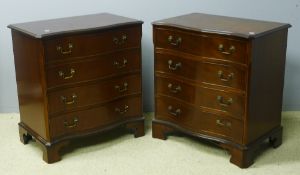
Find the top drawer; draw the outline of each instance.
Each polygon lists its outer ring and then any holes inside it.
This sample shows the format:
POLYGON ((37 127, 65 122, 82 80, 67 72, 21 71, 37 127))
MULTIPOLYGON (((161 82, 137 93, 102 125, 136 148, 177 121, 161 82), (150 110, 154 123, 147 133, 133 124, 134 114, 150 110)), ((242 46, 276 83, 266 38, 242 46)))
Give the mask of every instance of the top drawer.
POLYGON ((45 40, 44 41, 45 52, 46 62, 55 61, 68 58, 77 57, 81 57, 86 56, 93 55, 105 52, 110 52, 121 49, 137 47, 140 47, 141 35, 141 26, 134 26, 132 27, 111 30, 107 31, 100 31, 97 33, 83 34, 70 36, 58 37, 45 40))
POLYGON ((229 38, 215 35, 207 34, 200 34, 190 33, 178 30, 175 30, 171 28, 154 28, 155 37, 155 47, 162 48, 171 49, 184 52, 193 54, 205 57, 220 59, 246 64, 247 57, 246 56, 246 41, 229 38))

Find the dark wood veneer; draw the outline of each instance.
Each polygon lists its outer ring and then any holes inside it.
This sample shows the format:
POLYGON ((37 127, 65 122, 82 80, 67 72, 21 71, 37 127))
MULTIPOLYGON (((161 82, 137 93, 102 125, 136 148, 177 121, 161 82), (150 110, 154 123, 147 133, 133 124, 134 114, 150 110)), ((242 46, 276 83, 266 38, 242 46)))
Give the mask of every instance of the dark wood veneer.
POLYGON ((215 111, 210 111, 210 110, 197 107, 181 102, 172 98, 160 96, 156 96, 156 107, 155 105, 156 111, 156 119, 159 120, 168 121, 175 124, 192 132, 199 133, 203 133, 214 136, 218 136, 222 138, 226 138, 233 141, 237 143, 243 143, 243 125, 242 121, 235 119, 229 117, 223 114, 223 115, 215 111), (220 122, 224 123, 224 126, 220 125, 216 125, 216 120, 220 120, 220 122), (180 108, 180 114, 174 115, 174 112, 180 108), (172 108, 171 110, 169 109, 170 105, 172 108), (227 123, 231 125, 227 127, 227 123))
POLYGON ((78 16, 62 18, 45 20, 29 22, 22 23, 9 25, 8 27, 15 30, 19 31, 27 35, 31 36, 35 38, 39 38, 56 37, 60 35, 68 35, 68 36, 80 33, 92 32, 98 30, 104 30, 109 29, 109 30, 120 27, 128 26, 132 25, 143 24, 143 21, 139 21, 134 19, 107 13, 100 13, 98 14, 94 14, 78 16))
POLYGON ((108 31, 97 31, 96 33, 67 36, 68 37, 48 38, 43 40, 45 47, 45 53, 47 62, 59 60, 76 57, 80 57, 90 55, 95 55, 100 53, 111 52, 117 49, 122 49, 136 47, 140 45, 140 41, 135 39, 136 36, 141 36, 141 30, 139 26, 135 25, 130 27, 123 27, 122 30, 116 29, 112 29, 108 31), (62 54, 56 50, 59 45, 63 51, 67 51, 72 50, 72 52, 68 54, 62 54), (119 42, 123 42, 122 37, 126 36, 124 44, 116 44, 113 39, 119 40, 119 42), (69 48, 69 44, 72 44, 72 48, 69 48))
POLYGON ((157 38, 156 43, 156 47, 158 48, 173 49, 183 51, 183 52, 190 53, 201 56, 206 57, 222 59, 243 63, 247 62, 246 61, 246 57, 245 53, 246 49, 246 43, 244 39, 235 39, 221 36, 217 35, 193 33, 189 32, 185 32, 177 29, 165 27, 166 28, 157 27, 156 37, 157 38), (218 51, 219 44, 223 44, 224 51, 228 51, 229 47, 233 45, 235 46, 235 51, 230 56, 222 53, 218 51), (180 47, 176 45, 170 44, 167 38, 172 35, 174 42, 180 38, 181 42, 180 47))
POLYGON ((141 60, 141 48, 142 22, 135 20, 105 13, 101 14, 42 21, 8 25, 12 30, 12 34, 19 102, 21 121, 19 125, 20 140, 25 144, 34 137, 42 146, 44 160, 50 164, 60 160, 60 150, 69 144, 70 140, 100 133, 122 126, 134 133, 135 137, 144 136, 144 119, 142 115, 141 60))
POLYGON ((200 13, 193 13, 179 16, 157 21, 152 24, 159 26, 168 26, 194 32, 201 32, 207 34, 213 34, 232 37, 233 38, 247 39, 256 38, 266 35, 279 30, 284 29, 291 27, 290 24, 274 22, 258 20, 249 19, 232 17, 217 15, 206 14, 200 13))
POLYGON ((165 54, 160 52, 155 54, 155 59, 156 57, 155 66, 156 72, 163 73, 172 74, 172 76, 177 76, 199 82, 205 84, 210 84, 222 86, 238 89, 244 91, 246 86, 245 77, 246 76, 245 69, 239 67, 239 66, 217 62, 202 60, 201 59, 197 60, 191 60, 183 56, 177 56, 170 54, 165 54), (174 70, 169 69, 169 60, 172 60, 172 66, 178 64, 182 64, 178 69, 174 70), (219 72, 221 71, 223 79, 227 78, 232 73, 234 78, 233 78, 228 81, 222 81, 219 77, 219 72))
POLYGON ((196 86, 198 85, 188 83, 184 81, 176 80, 167 76, 162 76, 156 73, 156 94, 163 94, 174 97, 187 102, 191 104, 196 104, 200 106, 213 109, 224 112, 226 114, 238 119, 242 119, 244 115, 245 107, 245 99, 244 94, 239 94, 226 90, 222 90, 214 89, 203 86, 196 86), (218 100, 218 97, 222 97, 224 101, 228 100, 232 97, 233 103, 227 106, 221 105, 218 100), (177 89, 180 88, 180 90, 177 89))
POLYGON ((91 105, 100 104, 115 100, 118 98, 134 94, 139 94, 142 90, 140 85, 141 83, 140 74, 134 74, 129 76, 114 78, 115 79, 110 79, 106 81, 95 82, 95 81, 91 84, 68 88, 61 88, 58 90, 49 92, 48 95, 49 110, 50 116, 59 113, 65 112, 79 108, 91 105), (71 104, 64 104, 69 101, 75 102, 71 104))
POLYGON ((118 76, 125 73, 136 71, 140 71, 141 67, 140 54, 141 56, 140 50, 136 49, 120 52, 107 55, 98 56, 90 58, 85 58, 78 61, 73 61, 65 62, 64 64, 60 64, 48 65, 46 69, 47 73, 47 79, 48 89, 69 84, 85 81, 98 79, 102 79, 109 76, 118 76), (65 79, 61 76, 60 76, 59 72, 61 72, 66 76, 70 76, 72 68, 75 72, 72 79, 65 79), (125 59, 126 63, 126 66, 122 67, 125 59), (114 64, 118 63, 119 65, 114 64))
POLYGON ((99 127, 107 126, 117 121, 121 121, 130 118, 138 118, 142 112, 141 100, 142 100, 139 96, 135 97, 124 98, 114 102, 104 104, 104 105, 85 110, 67 113, 62 115, 58 115, 50 119, 50 136, 54 139, 68 135, 73 135, 78 133, 82 133, 89 130, 99 127), (66 128, 65 125, 66 123, 71 126, 71 125, 76 124, 76 127, 66 128), (77 123, 73 123, 75 119, 77 119, 77 123), (122 111, 116 111, 116 109, 120 109, 122 111), (125 109, 127 105, 128 109, 125 109), (121 112, 127 110, 127 112, 121 112))
POLYGON ((155 58, 155 118, 153 122, 153 137, 165 140, 167 135, 172 133, 181 132, 200 138, 209 139, 221 147, 228 150, 231 155, 231 162, 242 168, 246 168, 254 163, 254 155, 260 144, 267 139, 275 149, 282 143, 281 109, 284 78, 285 58, 287 43, 288 24, 227 17, 221 16, 194 13, 158 21, 153 23, 153 35, 155 58))

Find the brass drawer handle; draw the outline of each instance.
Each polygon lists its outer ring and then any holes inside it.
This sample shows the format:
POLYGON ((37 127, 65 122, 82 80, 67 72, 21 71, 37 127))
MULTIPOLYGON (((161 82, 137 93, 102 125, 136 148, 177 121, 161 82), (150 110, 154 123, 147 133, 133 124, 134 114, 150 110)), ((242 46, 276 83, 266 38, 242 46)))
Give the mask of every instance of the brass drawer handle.
POLYGON ((127 59, 123 58, 123 62, 121 63, 117 61, 114 61, 113 65, 118 69, 120 69, 126 67, 128 62, 127 59))
POLYGON ((231 122, 218 119, 216 121, 217 126, 218 125, 224 127, 224 126, 230 128, 232 124, 231 123, 231 122))
POLYGON ((118 92, 121 92, 119 93, 124 92, 128 90, 128 84, 126 81, 123 85, 123 89, 121 86, 117 85, 115 87, 116 90, 118 90, 118 92))
POLYGON ((79 121, 76 117, 74 118, 72 123, 68 123, 67 121, 64 121, 64 126, 67 128, 73 128, 77 127, 78 121, 79 121))
POLYGON ((180 108, 179 108, 175 110, 173 110, 173 106, 169 105, 171 106, 168 106, 168 108, 169 114, 174 115, 172 116, 178 117, 182 112, 180 108))
POLYGON ((223 44, 219 44, 218 49, 218 51, 222 52, 221 53, 226 55, 230 55, 235 52, 235 46, 230 46, 228 50, 229 51, 225 51, 224 45, 223 44))
POLYGON ((217 99, 219 103, 219 105, 226 107, 230 106, 233 102, 233 100, 234 99, 230 98, 227 100, 223 100, 225 99, 221 96, 217 96, 217 99))
POLYGON ((221 71, 218 71, 218 77, 219 77, 221 81, 227 82, 233 79, 234 75, 234 73, 231 73, 227 75, 227 76, 226 78, 223 72, 224 71, 219 70, 221 71))
POLYGON ((183 38, 179 37, 176 39, 174 39, 174 38, 171 34, 168 38, 169 45, 170 44, 174 46, 179 46, 181 44, 182 40, 182 39, 183 38))
POLYGON ((123 45, 127 40, 127 35, 122 35, 121 38, 115 37, 113 37, 113 42, 117 45, 123 45))
POLYGON ((175 64, 174 65, 172 60, 168 60, 168 65, 169 69, 174 71, 178 69, 182 66, 181 62, 179 62, 175 64))
POLYGON ((63 96, 61 96, 61 98, 62 102, 66 105, 71 105, 76 103, 77 95, 75 94, 73 94, 70 101, 67 100, 67 97, 63 96))
POLYGON ((122 115, 128 112, 129 106, 127 105, 125 105, 123 109, 117 108, 115 108, 115 112, 116 112, 122 115))
POLYGON ((73 45, 72 43, 68 43, 68 50, 64 50, 62 46, 57 46, 56 49, 57 47, 57 52, 58 50, 61 54, 65 55, 70 54, 72 53, 73 45))
POLYGON ((178 87, 173 87, 173 84, 169 83, 168 86, 168 87, 170 91, 170 92, 175 93, 177 93, 181 91, 182 89, 180 85, 176 86, 178 87))
POLYGON ((59 71, 58 74, 59 76, 66 80, 66 79, 70 79, 73 78, 73 77, 75 73, 75 69, 71 68, 70 71, 70 75, 66 76, 64 72, 63 71, 59 71))

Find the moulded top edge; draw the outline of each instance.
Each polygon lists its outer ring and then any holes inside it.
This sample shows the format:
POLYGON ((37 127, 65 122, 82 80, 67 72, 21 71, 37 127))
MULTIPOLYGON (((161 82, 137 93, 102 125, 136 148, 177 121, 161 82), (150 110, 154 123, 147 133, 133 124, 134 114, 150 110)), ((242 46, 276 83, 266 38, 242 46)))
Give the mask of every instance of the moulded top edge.
POLYGON ((37 21, 21 23, 8 25, 8 28, 10 28, 29 35, 36 38, 40 38, 57 35, 59 34, 72 33, 84 32, 98 30, 102 30, 117 27, 129 25, 139 24, 143 24, 143 21, 133 19, 107 13, 99 13, 101 14, 96 14, 80 16, 62 18, 46 20, 37 21))
POLYGON ((240 37, 245 38, 255 38, 266 34, 272 32, 286 28, 292 27, 291 25, 286 23, 282 23, 265 21, 256 20, 239 18, 222 16, 203 14, 201 13, 194 13, 175 17, 157 21, 151 23, 155 26, 167 26, 179 28, 189 30, 200 32, 209 33, 215 33, 224 35, 228 35, 240 37))

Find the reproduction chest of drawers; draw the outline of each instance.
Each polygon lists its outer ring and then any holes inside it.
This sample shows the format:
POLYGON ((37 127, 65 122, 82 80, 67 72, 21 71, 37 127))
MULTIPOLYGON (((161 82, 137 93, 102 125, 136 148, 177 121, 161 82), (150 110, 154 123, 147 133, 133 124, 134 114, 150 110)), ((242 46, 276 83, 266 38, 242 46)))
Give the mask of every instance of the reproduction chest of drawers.
POLYGON ((231 154, 231 162, 242 168, 250 166, 253 162, 254 152, 264 140, 268 139, 274 148, 281 144, 282 137, 281 114, 287 40, 288 29, 291 25, 278 23, 235 18, 194 13, 159 21, 153 23, 153 37, 155 49, 155 118, 153 122, 153 138, 166 139, 167 134, 178 131, 201 138, 207 139, 228 150, 231 154))
POLYGON ((92 135, 110 130, 116 127, 122 126, 134 132, 135 137, 144 136, 144 120, 142 113, 141 70, 141 50, 142 22, 132 19, 106 13, 41 21, 8 25, 12 30, 12 35, 20 113, 21 121, 19 125, 20 139, 25 144, 33 137, 42 145, 44 161, 51 163, 61 160, 59 153, 60 149, 68 144, 71 139, 92 135))

